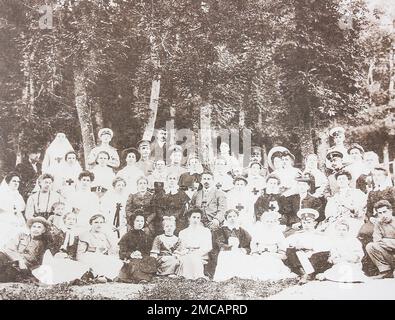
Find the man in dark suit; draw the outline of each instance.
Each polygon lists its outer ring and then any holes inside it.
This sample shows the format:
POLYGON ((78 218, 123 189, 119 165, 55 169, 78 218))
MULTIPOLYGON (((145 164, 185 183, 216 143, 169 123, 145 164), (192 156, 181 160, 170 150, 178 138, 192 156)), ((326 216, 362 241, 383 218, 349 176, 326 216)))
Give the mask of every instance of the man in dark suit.
POLYGON ((150 156, 151 160, 165 160, 166 162, 166 154, 167 146, 166 142, 167 138, 167 134, 166 129, 162 127, 156 130, 156 134, 155 139, 151 144, 151 152, 150 156))
POLYGON ((19 190, 25 201, 26 201, 29 196, 32 192, 36 185, 36 181, 41 174, 41 165, 40 158, 41 154, 40 150, 36 149, 32 149, 28 151, 28 152, 26 157, 22 159, 22 162, 16 165, 15 171, 20 175, 21 181, 20 189, 19 190))

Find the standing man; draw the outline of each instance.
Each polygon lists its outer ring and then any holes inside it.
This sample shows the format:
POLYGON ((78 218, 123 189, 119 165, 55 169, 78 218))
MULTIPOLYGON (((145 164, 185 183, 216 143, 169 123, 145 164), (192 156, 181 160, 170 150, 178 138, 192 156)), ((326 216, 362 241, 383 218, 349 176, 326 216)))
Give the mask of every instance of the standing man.
POLYGON ((21 178, 20 192, 24 199, 26 201, 32 192, 35 188, 38 177, 41 175, 40 151, 36 148, 30 150, 25 158, 16 166, 15 171, 21 178))
POLYGON ((162 127, 158 129, 157 128, 155 139, 151 144, 150 148, 151 148, 150 158, 154 161, 159 160, 166 160, 167 142, 166 144, 167 138, 167 133, 166 128, 162 127))
POLYGON ((332 169, 332 173, 328 176, 328 183, 329 183, 327 192, 327 196, 332 196, 338 191, 337 180, 335 175, 339 172, 344 168, 343 161, 344 156, 342 152, 335 150, 329 150, 326 155, 326 159, 330 164, 330 168, 332 169))
POLYGON ((220 190, 215 187, 214 182, 213 176, 211 172, 206 171, 202 174, 201 181, 203 188, 195 193, 191 201, 191 207, 198 207, 203 211, 202 222, 204 226, 214 230, 218 229, 224 220, 225 211, 227 206, 226 203, 226 196, 224 192, 220 190))
POLYGON ((118 153, 116 149, 110 145, 110 143, 113 137, 113 131, 108 128, 103 128, 99 130, 98 136, 101 144, 94 148, 92 150, 89 155, 88 160, 88 164, 91 169, 96 163, 96 160, 99 153, 103 151, 107 152, 109 154, 110 158, 108 165, 114 169, 118 168, 120 164, 120 161, 118 153))
POLYGON ((379 275, 374 277, 375 279, 394 278, 393 271, 395 267, 395 221, 393 215, 392 205, 387 200, 381 200, 374 205, 378 218, 374 227, 373 237, 373 241, 367 245, 366 250, 373 262, 379 270, 379 275))
POLYGON ((140 140, 137 144, 138 150, 139 151, 141 156, 140 160, 136 163, 137 167, 144 172, 145 177, 147 177, 152 174, 152 173, 154 169, 154 163, 155 162, 150 159, 151 149, 151 144, 149 140, 148 140, 142 139, 144 140, 140 140))

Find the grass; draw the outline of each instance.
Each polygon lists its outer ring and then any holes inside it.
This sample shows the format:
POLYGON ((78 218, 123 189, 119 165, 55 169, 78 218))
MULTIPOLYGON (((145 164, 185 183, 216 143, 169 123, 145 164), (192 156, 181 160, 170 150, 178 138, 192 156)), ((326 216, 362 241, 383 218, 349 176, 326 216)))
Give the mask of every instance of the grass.
POLYGON ((275 294, 289 287, 297 284, 297 279, 290 279, 273 282, 268 281, 263 282, 234 278, 227 281, 218 283, 210 281, 200 280, 195 281, 187 280, 164 278, 160 278, 147 285, 122 284, 116 283, 100 284, 85 286, 71 286, 66 284, 46 287, 40 286, 33 284, 23 284, 17 283, 0 285, 0 300, 108 300, 112 299, 155 300, 213 300, 236 299, 262 299, 275 294))

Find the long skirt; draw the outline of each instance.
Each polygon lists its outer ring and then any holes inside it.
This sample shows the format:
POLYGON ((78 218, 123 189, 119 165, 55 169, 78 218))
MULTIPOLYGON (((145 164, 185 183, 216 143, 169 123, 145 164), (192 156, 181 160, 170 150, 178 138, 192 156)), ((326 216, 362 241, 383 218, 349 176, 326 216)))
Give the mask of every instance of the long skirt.
POLYGON ((54 285, 69 282, 74 280, 79 279, 88 271, 89 271, 89 267, 83 263, 66 258, 54 258, 48 251, 44 256, 42 265, 32 271, 32 274, 42 283, 49 285, 54 285))
POLYGON ((119 274, 120 271, 123 266, 123 261, 116 256, 106 255, 99 253, 86 252, 80 256, 79 261, 87 266, 92 269, 92 273, 97 277, 103 276, 111 280, 115 279, 119 274))
POLYGON ((240 250, 233 250, 229 251, 221 251, 218 256, 217 265, 214 276, 213 281, 225 281, 233 277, 237 277, 247 279, 248 277, 248 271, 245 269, 248 264, 248 256, 240 250))
POLYGON ((180 260, 175 256, 159 256, 157 260, 158 264, 158 268, 157 275, 165 276, 166 275, 176 274, 177 269, 178 269, 180 264, 180 260))
POLYGON ((197 254, 191 253, 180 257, 180 263, 179 267, 176 272, 176 274, 183 277, 187 279, 191 279, 193 280, 204 277, 204 265, 206 261, 199 255, 197 254))
POLYGON ((279 257, 274 256, 271 254, 266 252, 262 254, 256 254, 249 256, 249 278, 255 280, 267 281, 268 280, 275 281, 283 279, 298 277, 295 273, 292 273, 288 267, 284 264, 283 260, 279 257))
POLYGON ((157 262, 155 258, 146 256, 141 259, 132 259, 127 263, 125 263, 121 270, 119 277, 122 281, 129 282, 137 283, 143 280, 147 281, 151 281, 153 277, 157 271, 157 262))
POLYGON ((323 273, 325 279, 336 282, 354 283, 355 282, 365 282, 370 280, 362 271, 362 263, 351 263, 343 262, 341 263, 337 263, 332 267, 323 273))

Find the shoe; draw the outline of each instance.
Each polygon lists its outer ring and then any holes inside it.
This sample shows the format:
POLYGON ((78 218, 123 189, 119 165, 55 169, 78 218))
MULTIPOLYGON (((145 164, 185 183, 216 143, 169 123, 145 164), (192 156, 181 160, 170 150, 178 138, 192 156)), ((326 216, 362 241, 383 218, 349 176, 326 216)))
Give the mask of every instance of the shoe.
POLYGON ((146 284, 150 283, 146 280, 142 280, 137 283, 139 284, 146 284))
POLYGON ((387 270, 389 271, 380 272, 379 275, 375 276, 372 276, 371 279, 379 279, 394 278, 395 275, 394 274, 392 270, 387 270))

